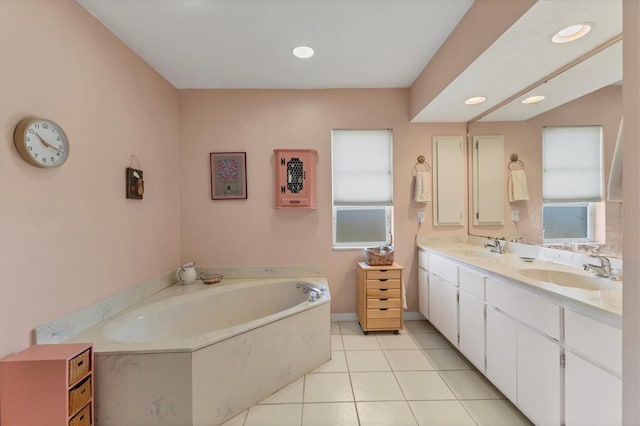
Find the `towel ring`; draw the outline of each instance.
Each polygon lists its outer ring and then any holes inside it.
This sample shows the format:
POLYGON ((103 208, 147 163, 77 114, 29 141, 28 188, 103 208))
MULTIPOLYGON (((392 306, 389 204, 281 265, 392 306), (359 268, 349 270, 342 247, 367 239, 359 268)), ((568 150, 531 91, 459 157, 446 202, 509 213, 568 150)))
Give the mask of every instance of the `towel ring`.
POLYGON ((520 165, 523 171, 525 169, 525 165, 522 161, 518 159, 518 155, 516 154, 511 154, 510 158, 510 162, 508 165, 508 170, 512 171, 511 165, 514 163, 516 163, 520 165))
POLYGON ((419 166, 423 166, 425 167, 427 172, 430 172, 431 170, 429 163, 426 161, 425 156, 421 155, 417 157, 417 162, 414 166, 414 173, 417 172, 418 172, 418 168, 419 166))

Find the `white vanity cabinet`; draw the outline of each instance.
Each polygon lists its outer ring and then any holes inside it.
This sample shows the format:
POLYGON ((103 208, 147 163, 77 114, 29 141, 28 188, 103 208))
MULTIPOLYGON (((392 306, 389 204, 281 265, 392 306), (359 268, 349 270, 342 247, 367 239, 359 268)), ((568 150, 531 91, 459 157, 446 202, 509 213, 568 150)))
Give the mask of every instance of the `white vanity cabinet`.
POLYGON ((618 425, 622 423, 621 414, 621 347, 622 333, 620 329, 567 309, 565 313, 565 424, 569 426, 589 424, 608 425, 618 425))
POLYGON ((560 425, 562 421, 561 404, 562 400, 561 355, 561 347, 559 341, 561 333, 561 307, 516 285, 488 278, 486 282, 486 301, 493 311, 492 320, 487 319, 487 373, 490 379, 495 375, 503 384, 499 388, 507 395, 535 423, 541 425, 560 425), (496 348, 488 348, 496 344, 501 345, 508 355, 496 353, 496 348), (515 350, 515 371, 514 369, 512 351, 515 350))
POLYGON ((444 337, 446 337, 454 346, 458 346, 458 290, 456 285, 447 281, 429 271, 429 318, 432 325, 438 329, 444 337))
POLYGON ((565 384, 565 425, 570 426, 581 426, 586 424, 601 425, 622 425, 621 414, 622 407, 621 400, 621 393, 622 387, 620 378, 614 376, 595 364, 570 351, 566 351, 565 384))
POLYGON ((457 263, 446 258, 434 255, 430 255, 428 259, 429 270, 428 283, 428 292, 429 320, 454 346, 458 346, 458 267, 457 263))
POLYGON ((459 273, 459 349, 480 371, 485 372, 485 305, 484 276, 470 269, 460 266, 459 273))
POLYGON ((443 335, 450 341, 508 398, 536 425, 558 425, 575 426, 594 425, 605 426, 621 424, 621 371, 622 333, 615 317, 586 308, 545 293, 516 279, 489 271, 468 261, 456 261, 455 258, 425 250, 420 250, 419 286, 420 310, 443 335))
POLYGON ((517 332, 517 405, 536 425, 561 425, 561 418, 561 348, 559 343, 524 325, 518 323, 517 332))
POLYGON ((517 327, 516 322, 498 310, 494 308, 487 307, 486 330, 486 374, 489 379, 507 398, 516 404, 517 398, 517 327))
POLYGON ((423 250, 419 250, 418 273, 418 293, 419 311, 424 317, 428 319, 430 318, 429 311, 429 285, 428 260, 429 256, 427 252, 423 250))

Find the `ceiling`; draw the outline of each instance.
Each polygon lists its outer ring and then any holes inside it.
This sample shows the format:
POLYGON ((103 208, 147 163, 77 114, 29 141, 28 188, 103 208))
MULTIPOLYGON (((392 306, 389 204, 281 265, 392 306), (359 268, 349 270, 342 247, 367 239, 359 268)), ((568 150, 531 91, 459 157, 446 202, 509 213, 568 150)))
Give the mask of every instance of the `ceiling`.
MULTIPOLYGON (((472 0, 76 0, 176 88, 275 89, 379 88, 410 87, 472 5, 472 0), (293 47, 305 44, 312 46, 317 55, 307 60, 296 59, 291 53, 293 47)), ((524 89, 608 40, 622 33, 622 0, 539 0, 488 48, 458 75, 413 118, 413 122, 465 122, 474 120, 518 94, 524 89), (559 45, 550 44, 550 37, 555 31, 577 22, 596 23, 590 34, 576 42, 559 45), (461 102, 469 96, 487 96, 487 101, 480 105, 466 106, 461 102)), ((623 78, 620 47, 620 61, 615 52, 589 69, 601 78, 567 77, 552 90, 555 95, 553 102, 536 104, 535 115, 623 78)), ((533 109, 500 115, 501 108, 482 120, 526 119, 531 116, 533 109)))
POLYGON ((472 0, 194 0, 76 0, 83 6, 173 85, 178 88, 249 88, 272 89, 380 88, 409 87, 472 4, 472 0), (317 54, 308 60, 296 59, 291 52, 297 45, 311 45, 317 54))

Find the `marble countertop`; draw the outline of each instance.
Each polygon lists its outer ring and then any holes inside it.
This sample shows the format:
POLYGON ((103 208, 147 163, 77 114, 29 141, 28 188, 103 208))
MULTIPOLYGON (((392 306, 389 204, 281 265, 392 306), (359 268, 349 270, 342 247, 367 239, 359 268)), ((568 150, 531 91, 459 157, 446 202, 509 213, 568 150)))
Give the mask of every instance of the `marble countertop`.
MULTIPOLYGON (((537 269, 566 272, 590 278, 590 274, 578 267, 566 264, 572 262, 557 263, 549 260, 549 252, 540 258, 536 254, 535 246, 522 247, 522 244, 509 244, 505 253, 480 257, 471 255, 480 251, 489 253, 489 248, 484 248, 479 243, 484 240, 474 241, 431 241, 418 239, 417 246, 432 253, 446 256, 475 268, 488 272, 490 276, 509 279, 553 299, 560 304, 571 307, 587 313, 621 328, 622 302, 622 281, 616 281, 606 278, 596 278, 605 281, 608 286, 613 286, 614 290, 591 290, 560 285, 534 279, 523 275, 521 271, 529 269, 537 269), (525 262, 520 256, 534 258, 533 262, 525 262)), ((568 252, 567 257, 575 256, 574 265, 586 259, 593 263, 594 259, 568 252)))

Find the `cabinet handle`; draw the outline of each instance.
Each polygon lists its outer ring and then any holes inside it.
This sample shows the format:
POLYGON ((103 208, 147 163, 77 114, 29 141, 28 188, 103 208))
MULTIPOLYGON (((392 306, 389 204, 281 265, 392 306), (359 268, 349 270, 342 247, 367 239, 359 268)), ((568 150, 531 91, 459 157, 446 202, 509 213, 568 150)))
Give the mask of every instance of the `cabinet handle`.
POLYGON ((388 308, 379 308, 379 310, 384 311, 388 310, 388 308))
POLYGON ((83 365, 84 361, 82 361, 82 360, 78 362, 77 365, 79 367, 83 365))
POLYGON ((383 288, 379 289, 379 291, 387 291, 388 289, 387 288, 381 289, 383 288))
POLYGON ((378 270, 381 272, 385 272, 385 273, 389 270, 383 269, 378 270))
POLYGON ((389 279, 383 278, 385 279, 379 279, 379 281, 384 282, 388 280, 389 279))
POLYGON ((381 298, 378 300, 382 301, 386 301, 389 299, 387 298, 381 298))

